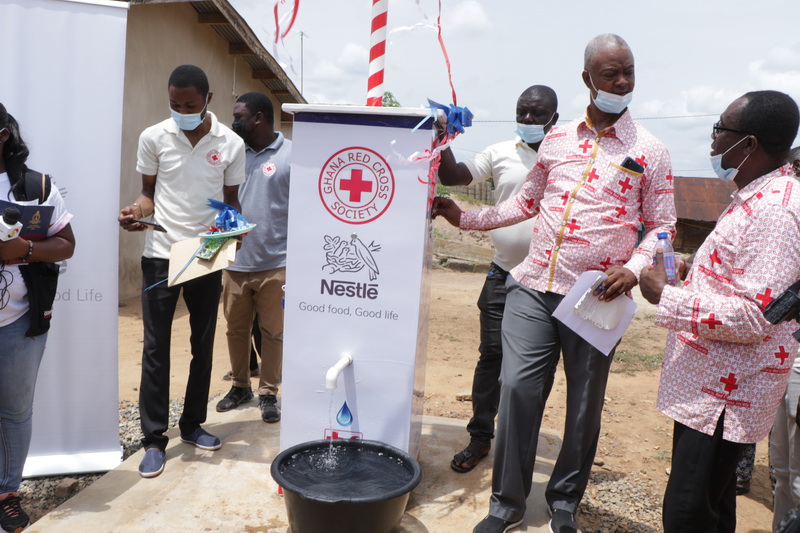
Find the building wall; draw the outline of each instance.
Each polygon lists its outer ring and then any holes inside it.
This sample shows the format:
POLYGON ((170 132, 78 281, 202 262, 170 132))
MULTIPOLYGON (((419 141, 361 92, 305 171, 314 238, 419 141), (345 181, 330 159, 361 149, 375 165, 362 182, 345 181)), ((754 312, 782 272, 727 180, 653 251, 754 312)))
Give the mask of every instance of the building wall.
MULTIPOLYGON (((213 97, 209 107, 221 122, 228 125, 232 122, 232 109, 237 95, 250 91, 260 91, 269 94, 262 82, 251 79, 251 69, 242 58, 236 59, 228 53, 228 43, 209 26, 198 24, 198 14, 188 3, 168 4, 131 5, 128 16, 122 144, 120 208, 133 202, 141 189, 141 175, 136 173, 136 154, 139 135, 147 127, 169 117, 167 82, 170 74, 175 67, 182 64, 194 64, 202 68, 208 76, 213 97)), ((120 232, 120 299, 135 296, 141 289, 140 259, 144 246, 144 233, 120 232)), ((281 129, 280 103, 270 95, 276 112, 275 127, 281 129)), ((291 132, 284 132, 289 138, 291 132)))

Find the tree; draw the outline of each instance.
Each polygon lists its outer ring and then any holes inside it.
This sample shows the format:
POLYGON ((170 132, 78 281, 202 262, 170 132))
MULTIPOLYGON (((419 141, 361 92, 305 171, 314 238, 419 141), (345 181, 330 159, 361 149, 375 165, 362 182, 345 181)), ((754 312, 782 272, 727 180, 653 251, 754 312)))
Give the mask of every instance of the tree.
POLYGON ((382 107, 401 107, 401 105, 396 99, 394 95, 389 91, 384 91, 382 99, 382 107))

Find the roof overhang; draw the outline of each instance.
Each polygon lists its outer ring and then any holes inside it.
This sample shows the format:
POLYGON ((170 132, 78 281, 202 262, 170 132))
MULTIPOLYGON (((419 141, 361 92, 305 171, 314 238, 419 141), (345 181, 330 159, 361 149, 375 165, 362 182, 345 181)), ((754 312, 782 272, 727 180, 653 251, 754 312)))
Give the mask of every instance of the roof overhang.
POLYGON ((275 98, 281 103, 305 103, 307 102, 283 69, 267 50, 241 15, 225 0, 123 0, 133 5, 188 3, 194 8, 198 16, 197 20, 198 24, 211 26, 228 44, 229 54, 244 61, 251 68, 253 79, 261 81, 275 98))

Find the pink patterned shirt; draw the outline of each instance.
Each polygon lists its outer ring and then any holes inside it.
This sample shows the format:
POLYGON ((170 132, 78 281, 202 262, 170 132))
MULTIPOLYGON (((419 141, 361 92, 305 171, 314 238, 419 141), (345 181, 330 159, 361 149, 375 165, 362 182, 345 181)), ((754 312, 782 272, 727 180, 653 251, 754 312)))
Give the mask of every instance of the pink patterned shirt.
POLYGON ((516 196, 492 207, 462 213, 460 227, 469 230, 483 230, 510 225, 537 216, 527 258, 510 272, 516 281, 534 290, 566 294, 580 275, 589 270, 605 271, 612 265, 622 265, 638 276, 642 268, 652 262, 652 253, 658 232, 666 231, 674 235, 676 218, 670 160, 666 146, 632 119, 627 111, 615 124, 598 133, 593 129, 588 117, 552 128, 541 145, 536 165, 530 170, 525 184, 516 196), (621 167, 626 156, 635 160, 646 169, 641 173, 621 167), (646 235, 639 247, 635 249, 639 227, 644 222, 646 235))
POLYGON ((658 308, 656 324, 669 329, 657 402, 658 409, 675 420, 698 431, 712 435, 722 411, 726 410, 723 438, 731 442, 754 443, 766 437, 771 427, 778 404, 784 395, 797 347, 791 333, 800 327, 794 321, 773 326, 763 318, 764 307, 800 277, 800 182, 789 176, 790 167, 784 166, 754 181, 732 195, 733 202, 720 217, 715 228, 697 252, 684 288, 665 287, 658 308))

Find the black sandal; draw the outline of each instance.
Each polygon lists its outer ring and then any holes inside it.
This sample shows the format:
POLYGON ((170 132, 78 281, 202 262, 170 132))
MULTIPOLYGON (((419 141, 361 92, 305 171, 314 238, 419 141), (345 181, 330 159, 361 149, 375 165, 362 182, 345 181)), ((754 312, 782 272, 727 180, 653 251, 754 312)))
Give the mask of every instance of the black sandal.
POLYGON ((479 463, 483 458, 487 457, 489 448, 487 447, 485 452, 477 452, 470 450, 471 443, 463 450, 455 455, 450 465, 453 470, 459 473, 466 473, 472 471, 479 463), (460 466, 466 463, 470 465, 466 467, 460 466), (469 462, 474 460, 474 462, 469 462))

